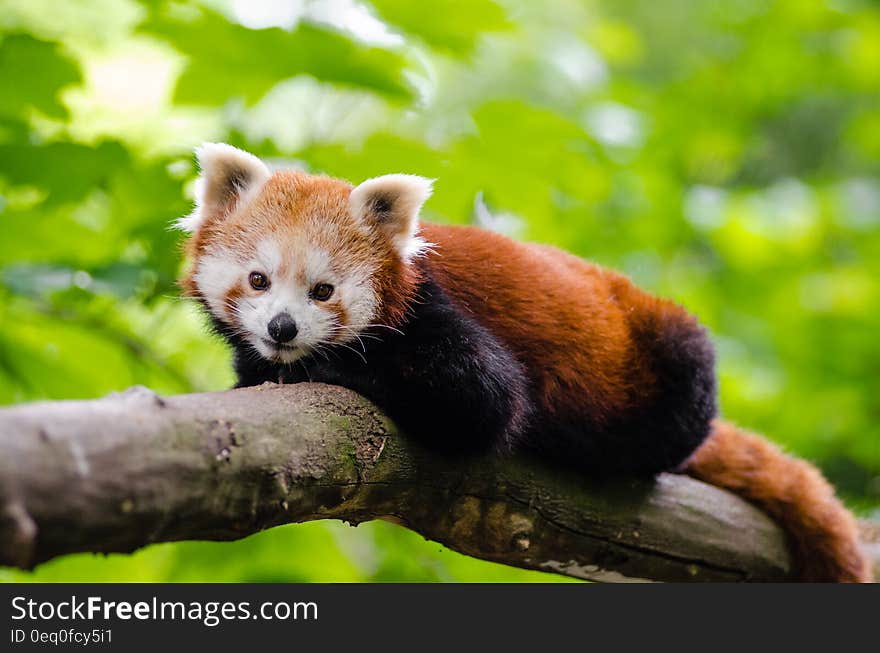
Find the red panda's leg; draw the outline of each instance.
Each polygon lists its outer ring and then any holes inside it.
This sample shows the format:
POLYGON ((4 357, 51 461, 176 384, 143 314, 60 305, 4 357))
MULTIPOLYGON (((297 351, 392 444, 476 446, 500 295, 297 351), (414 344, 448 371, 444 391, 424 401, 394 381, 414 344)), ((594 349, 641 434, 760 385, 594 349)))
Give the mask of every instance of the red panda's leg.
POLYGON ((401 326, 401 334, 383 333, 381 343, 369 340, 364 352, 354 352, 344 348, 325 359, 315 356, 308 365, 308 374, 312 380, 341 385, 362 394, 375 403, 408 435, 439 451, 453 454, 490 450, 510 450, 525 427, 530 405, 524 368, 511 353, 489 332, 448 300, 440 288, 429 282, 420 287, 420 301, 408 322, 401 326))

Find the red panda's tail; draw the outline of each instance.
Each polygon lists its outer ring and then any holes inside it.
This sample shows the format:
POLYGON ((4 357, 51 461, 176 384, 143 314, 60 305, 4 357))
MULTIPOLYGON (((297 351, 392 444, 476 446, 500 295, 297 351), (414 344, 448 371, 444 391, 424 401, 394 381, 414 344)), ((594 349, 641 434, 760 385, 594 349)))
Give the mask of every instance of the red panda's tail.
POLYGON ((782 526, 788 535, 800 578, 806 581, 833 582, 871 582, 871 568, 867 558, 860 549, 858 525, 853 516, 835 496, 833 489, 817 469, 807 462, 786 455, 777 447, 764 439, 724 422, 715 420, 710 436, 685 465, 685 473, 715 486, 727 489, 758 506, 782 526))

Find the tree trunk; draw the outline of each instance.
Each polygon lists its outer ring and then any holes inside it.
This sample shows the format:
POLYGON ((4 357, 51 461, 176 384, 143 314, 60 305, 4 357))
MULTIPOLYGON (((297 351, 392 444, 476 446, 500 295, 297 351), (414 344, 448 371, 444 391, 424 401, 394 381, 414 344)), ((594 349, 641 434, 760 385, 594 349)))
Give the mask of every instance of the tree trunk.
POLYGON ((38 403, 0 409, 0 564, 29 568, 60 555, 77 552, 128 552, 151 543, 193 539, 230 541, 282 523, 336 518, 355 523, 373 519, 391 520, 464 554, 505 564, 593 580, 726 581, 786 580, 792 572, 783 534, 762 512, 731 494, 684 476, 663 474, 653 481, 622 481, 600 484, 519 457, 448 460, 425 450, 401 435, 371 403, 344 389, 318 384, 270 385, 224 392, 162 397, 140 387, 99 400, 38 403))

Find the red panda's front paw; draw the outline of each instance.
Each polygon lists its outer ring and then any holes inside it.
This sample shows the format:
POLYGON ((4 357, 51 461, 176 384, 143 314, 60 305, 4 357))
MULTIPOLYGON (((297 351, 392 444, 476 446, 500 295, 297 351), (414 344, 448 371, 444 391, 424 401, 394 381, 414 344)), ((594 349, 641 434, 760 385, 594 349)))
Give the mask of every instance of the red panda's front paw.
POLYGON ((311 382, 348 387, 348 383, 349 375, 340 369, 339 365, 326 361, 311 361, 302 365, 302 375, 306 377, 304 380, 311 382))

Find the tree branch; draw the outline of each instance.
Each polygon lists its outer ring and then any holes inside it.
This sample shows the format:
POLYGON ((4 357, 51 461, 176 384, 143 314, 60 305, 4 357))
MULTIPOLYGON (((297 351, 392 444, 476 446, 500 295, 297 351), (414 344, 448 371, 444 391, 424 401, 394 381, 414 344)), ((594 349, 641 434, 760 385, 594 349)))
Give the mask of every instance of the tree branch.
POLYGON ((255 388, 162 398, 141 387, 94 401, 43 402, 0 410, 0 564, 29 568, 60 555, 76 552, 128 552, 151 543, 191 539, 232 540, 283 523, 336 518, 355 523, 378 518, 394 521, 467 555, 512 565, 596 580, 785 580, 791 571, 783 534, 764 514, 735 496, 681 475, 662 474, 655 482, 633 481, 598 484, 516 457, 454 461, 438 457, 397 434, 392 424, 370 403, 345 389, 317 384, 267 385, 255 388))

